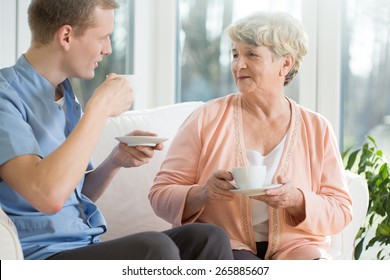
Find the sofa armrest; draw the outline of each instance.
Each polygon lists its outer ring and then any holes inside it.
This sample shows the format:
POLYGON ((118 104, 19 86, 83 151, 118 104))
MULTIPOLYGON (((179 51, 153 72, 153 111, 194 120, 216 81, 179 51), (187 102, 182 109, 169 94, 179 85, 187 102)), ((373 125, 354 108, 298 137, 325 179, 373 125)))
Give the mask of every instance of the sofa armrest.
POLYGON ((369 196, 367 183, 363 177, 354 173, 350 171, 345 171, 346 176, 348 184, 350 194, 352 198, 353 219, 349 225, 341 232, 331 237, 331 247, 329 252, 333 257, 335 259, 354 259, 355 238, 360 228, 363 224, 366 218, 368 208, 369 196))
POLYGON ((13 223, 2 209, 0 207, 0 260, 12 260, 23 259, 23 255, 16 228, 13 223))

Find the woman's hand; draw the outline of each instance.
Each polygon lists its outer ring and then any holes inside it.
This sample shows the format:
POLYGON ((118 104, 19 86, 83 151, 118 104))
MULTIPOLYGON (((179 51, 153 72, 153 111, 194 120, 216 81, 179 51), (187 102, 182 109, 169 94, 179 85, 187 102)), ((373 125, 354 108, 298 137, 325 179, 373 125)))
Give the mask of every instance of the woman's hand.
POLYGON ((235 187, 228 181, 233 181, 233 176, 231 172, 223 170, 216 170, 213 174, 208 180, 205 186, 202 187, 201 192, 201 200, 205 203, 217 201, 232 201, 235 194, 229 191, 235 187))
POLYGON ((298 219, 302 221, 305 217, 305 203, 303 194, 300 189, 296 188, 289 180, 284 180, 278 176, 277 180, 282 186, 278 188, 272 189, 266 191, 265 195, 256 196, 251 198, 264 202, 270 206, 277 209, 281 208, 285 208, 289 213, 298 219))
POLYGON ((233 200, 235 194, 229 191, 234 188, 232 184, 228 181, 233 181, 233 175, 229 171, 221 170, 216 170, 210 177, 207 182, 205 186, 200 186, 198 185, 191 188, 187 196, 185 206, 183 212, 183 216, 182 221, 185 222, 198 212, 204 207, 206 203, 211 203, 217 201, 229 201, 233 200))

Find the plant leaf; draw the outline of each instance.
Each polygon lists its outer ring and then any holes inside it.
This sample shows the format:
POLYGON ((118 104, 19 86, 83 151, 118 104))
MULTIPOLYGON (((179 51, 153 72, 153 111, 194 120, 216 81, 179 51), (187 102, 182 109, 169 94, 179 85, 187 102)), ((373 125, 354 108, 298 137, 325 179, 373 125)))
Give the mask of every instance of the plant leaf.
POLYGON ((364 238, 362 238, 355 247, 354 253, 354 257, 357 261, 359 259, 363 250, 364 240, 364 238))
POLYGON ((376 255, 377 259, 385 259, 390 257, 390 252, 387 250, 383 250, 383 246, 390 245, 390 167, 381 150, 377 146, 375 139, 367 134, 366 140, 362 147, 355 150, 351 153, 351 148, 347 149, 342 155, 344 164, 346 164, 345 169, 353 171, 365 178, 368 186, 369 196, 369 200, 367 214, 364 224, 356 235, 355 240, 359 240, 355 246, 354 255, 355 259, 359 259, 363 251, 372 248, 380 248, 374 250, 379 250, 376 255), (370 232, 370 238, 367 244, 364 243, 365 239, 370 232), (372 238, 371 233, 374 233, 372 238))
POLYGON ((376 146, 376 142, 374 138, 372 136, 368 135, 366 137, 371 141, 374 146, 375 148, 376 146))
POLYGON ((342 159, 344 160, 352 148, 351 146, 350 148, 346 149, 341 155, 342 159))
POLYGON ((355 162, 358 154, 359 152, 359 150, 355 150, 357 151, 352 152, 349 157, 348 160, 346 168, 347 170, 351 170, 354 165, 355 162))

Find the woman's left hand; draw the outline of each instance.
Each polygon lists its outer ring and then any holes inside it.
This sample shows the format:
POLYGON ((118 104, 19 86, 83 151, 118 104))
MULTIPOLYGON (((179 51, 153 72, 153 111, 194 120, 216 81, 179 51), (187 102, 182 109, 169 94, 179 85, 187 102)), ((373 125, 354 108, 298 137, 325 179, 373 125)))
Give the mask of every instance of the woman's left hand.
POLYGON ((296 188, 289 180, 284 180, 278 176, 277 180, 282 186, 278 188, 267 190, 266 191, 265 195, 255 196, 251 198, 264 202, 270 206, 277 209, 281 208, 285 208, 289 213, 297 218, 304 219, 305 213, 305 203, 303 194, 300 189, 296 188))

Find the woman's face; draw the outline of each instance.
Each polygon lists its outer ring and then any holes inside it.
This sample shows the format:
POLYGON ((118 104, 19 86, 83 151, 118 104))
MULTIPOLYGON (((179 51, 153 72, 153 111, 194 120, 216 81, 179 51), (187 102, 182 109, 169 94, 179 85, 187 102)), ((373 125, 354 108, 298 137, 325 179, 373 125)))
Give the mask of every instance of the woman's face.
POLYGON ((232 47, 232 60, 231 69, 236 85, 240 92, 246 93, 268 92, 283 89, 284 78, 283 71, 283 59, 277 59, 268 47, 251 45, 244 42, 239 41, 237 42, 233 42, 232 47))

